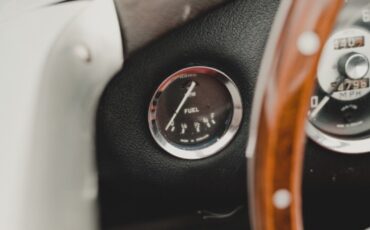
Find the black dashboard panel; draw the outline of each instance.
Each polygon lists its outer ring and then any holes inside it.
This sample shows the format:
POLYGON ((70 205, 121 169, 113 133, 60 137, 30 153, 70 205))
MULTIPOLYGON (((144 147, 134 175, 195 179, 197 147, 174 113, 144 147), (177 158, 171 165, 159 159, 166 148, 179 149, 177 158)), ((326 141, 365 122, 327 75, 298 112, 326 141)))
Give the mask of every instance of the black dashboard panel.
MULTIPOLYGON (((193 212, 204 209, 221 212, 246 204, 246 166, 244 154, 248 131, 249 118, 255 85, 260 63, 273 18, 279 4, 279 0, 237 0, 206 14, 156 41, 128 58, 122 71, 117 74, 108 85, 100 102, 97 118, 97 155, 98 161, 101 215, 103 227, 108 228, 142 220, 193 212), (160 148, 153 139, 150 133, 147 120, 148 105, 158 85, 169 75, 184 67, 195 65, 204 65, 217 68, 226 73, 237 84, 243 100, 244 114, 241 128, 229 146, 211 158, 193 161, 183 160, 173 157, 160 148)), ((346 156, 330 152, 309 141, 307 145, 304 185, 304 202, 305 224, 309 229, 363 229, 370 226, 370 195, 370 156, 346 156), (328 218, 322 217, 331 212, 328 218)))
POLYGON ((145 218, 177 212, 183 212, 200 209, 225 208, 233 208, 246 202, 246 171, 244 154, 248 128, 249 117, 255 81, 258 72, 261 56, 278 2, 274 0, 262 1, 242 1, 233 2, 208 14, 201 17, 136 53, 127 60, 124 68, 109 84, 101 100, 97 123, 98 159, 101 203, 103 223, 112 224, 127 221, 133 221, 136 217, 145 218), (150 100, 157 87, 167 76, 181 68, 194 65, 206 65, 220 69, 230 76, 240 90, 243 99, 244 115, 241 129, 230 145, 218 154, 208 159, 194 161, 180 160, 163 151, 153 140, 148 127, 147 112, 150 100))
POLYGON ((308 140, 306 146, 305 167, 304 171, 303 190, 304 221, 307 229, 367 229, 370 225, 370 157, 368 154, 360 155, 347 155, 333 152, 323 148, 312 141, 308 140))

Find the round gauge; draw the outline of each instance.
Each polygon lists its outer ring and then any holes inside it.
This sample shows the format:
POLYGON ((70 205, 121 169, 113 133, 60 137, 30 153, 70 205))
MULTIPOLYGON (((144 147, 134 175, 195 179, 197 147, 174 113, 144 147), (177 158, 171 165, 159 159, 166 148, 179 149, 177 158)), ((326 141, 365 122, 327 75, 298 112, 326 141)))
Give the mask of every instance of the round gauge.
POLYGON ((227 146, 235 135, 240 125, 242 117, 242 104, 240 95, 236 86, 233 82, 225 73, 213 68, 201 66, 196 66, 183 69, 169 76, 159 87, 156 91, 150 103, 148 117, 150 130, 156 142, 165 150, 169 153, 177 157, 185 159, 200 159, 208 157, 215 154, 227 146))
POLYGON ((325 44, 321 57, 317 74, 317 87, 311 99, 311 108, 309 114, 308 135, 314 140, 323 146, 335 151, 345 153, 364 153, 370 151, 370 51, 370 5, 368 0, 349 0, 343 9, 334 32, 325 44))

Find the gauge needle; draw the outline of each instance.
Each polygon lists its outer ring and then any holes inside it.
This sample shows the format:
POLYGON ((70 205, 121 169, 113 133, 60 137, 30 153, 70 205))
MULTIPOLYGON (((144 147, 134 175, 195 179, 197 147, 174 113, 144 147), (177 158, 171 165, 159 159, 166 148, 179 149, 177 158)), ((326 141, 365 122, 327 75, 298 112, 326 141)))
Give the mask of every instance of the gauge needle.
POLYGON ((167 131, 175 119, 178 113, 181 109, 189 97, 190 97, 191 93, 195 87, 196 86, 196 82, 192 81, 190 86, 184 96, 180 103, 175 112, 168 123, 165 129, 167 131))
POLYGON ((343 82, 346 78, 341 75, 337 78, 335 87, 332 87, 330 91, 328 93, 318 104, 314 110, 310 113, 309 118, 310 119, 314 119, 319 113, 323 108, 329 101, 331 99, 331 95, 338 89, 339 85, 343 83, 343 82))
POLYGON ((327 95, 320 101, 320 102, 315 109, 311 112, 309 118, 310 116, 310 120, 311 119, 315 118, 325 105, 327 104, 331 97, 327 95))

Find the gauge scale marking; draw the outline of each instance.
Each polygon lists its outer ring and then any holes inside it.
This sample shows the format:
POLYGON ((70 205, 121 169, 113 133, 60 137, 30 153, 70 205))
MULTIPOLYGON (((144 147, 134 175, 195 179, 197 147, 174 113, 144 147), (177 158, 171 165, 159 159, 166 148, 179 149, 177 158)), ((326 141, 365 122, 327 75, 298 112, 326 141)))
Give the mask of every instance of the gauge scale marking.
POLYGON ((321 145, 336 152, 353 154, 370 152, 370 60, 370 5, 368 0, 348 0, 343 9, 334 32, 325 44, 320 60, 317 73, 317 86, 311 99, 311 109, 308 116, 309 120, 307 128, 307 132, 308 136, 321 145))
POLYGON ((242 116, 242 111, 241 98, 236 86, 228 76, 222 72, 213 68, 202 66, 196 66, 183 69, 173 74, 164 81, 159 87, 155 93, 151 101, 148 115, 150 131, 156 142, 165 150, 169 153, 179 158, 192 160, 205 158, 214 155, 228 145, 236 133, 240 125, 242 116))

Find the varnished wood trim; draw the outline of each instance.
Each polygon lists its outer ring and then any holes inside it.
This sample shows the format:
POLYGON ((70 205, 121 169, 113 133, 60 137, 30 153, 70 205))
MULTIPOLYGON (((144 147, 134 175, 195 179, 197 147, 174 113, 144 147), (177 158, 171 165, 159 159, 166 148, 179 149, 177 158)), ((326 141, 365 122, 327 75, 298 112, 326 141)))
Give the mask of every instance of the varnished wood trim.
POLYGON ((254 230, 303 230, 301 207, 301 190, 304 143, 305 138, 304 129, 310 96, 313 90, 319 57, 324 44, 331 32, 343 4, 343 0, 296 0, 294 1, 283 1, 279 14, 280 22, 276 22, 272 30, 278 34, 272 34, 267 47, 261 69, 257 89, 252 120, 255 130, 251 130, 252 137, 248 152, 249 160, 248 164, 249 170, 249 188, 251 219, 254 230), (274 198, 278 203, 274 203, 274 198))

